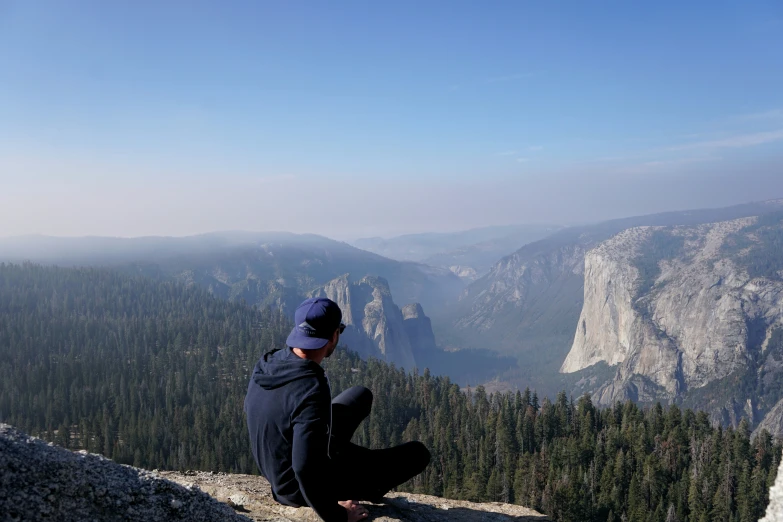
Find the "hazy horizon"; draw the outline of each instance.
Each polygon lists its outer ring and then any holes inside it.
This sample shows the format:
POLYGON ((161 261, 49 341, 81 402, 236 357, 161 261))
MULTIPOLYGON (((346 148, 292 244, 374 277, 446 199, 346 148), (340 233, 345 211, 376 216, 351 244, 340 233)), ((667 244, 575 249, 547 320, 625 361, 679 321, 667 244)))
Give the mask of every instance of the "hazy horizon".
POLYGON ((170 238, 184 238, 208 235, 213 235, 237 233, 260 234, 282 234, 315 235, 346 242, 351 242, 356 240, 377 238, 386 239, 424 234, 445 234, 467 232, 484 229, 520 226, 543 226, 564 227, 577 226, 590 223, 578 223, 563 225, 552 223, 510 223, 508 224, 500 224, 445 231, 436 231, 426 230, 419 232, 405 233, 382 236, 366 236, 341 238, 307 231, 295 232, 284 230, 219 229, 189 234, 152 234, 124 236, 120 235, 105 235, 83 234, 64 235, 33 233, 10 235, 0 235, 0 239, 9 239, 41 237, 63 239, 95 238, 116 239, 170 238))
POLYGON ((783 29, 783 5, 765 0, 742 5, 605 3, 600 5, 499 2, 494 4, 414 3, 189 3, 187 10, 173 4, 136 3, 124 5, 93 0, 27 2, 0 2, 0 237, 34 234, 61 236, 183 236, 226 230, 309 232, 341 240, 425 232, 450 232, 487 226, 526 223, 577 224, 666 211, 725 206, 783 196, 783 29))
POLYGON ((445 230, 422 230, 414 232, 403 232, 398 234, 357 236, 351 236, 343 237, 307 231, 274 230, 229 228, 182 234, 151 234, 135 235, 99 234, 62 234, 28 233, 22 234, 0 235, 0 239, 10 239, 30 237, 48 237, 62 239, 95 238, 125 239, 162 238, 184 238, 205 235, 219 234, 242 233, 272 234, 281 233, 285 234, 316 235, 344 242, 352 242, 357 240, 379 238, 386 239, 423 234, 442 234, 457 233, 496 227, 533 226, 573 227, 594 225, 606 221, 662 213, 730 207, 730 206, 779 200, 783 198, 771 197, 763 200, 741 201, 726 205, 683 208, 672 208, 666 210, 613 216, 606 219, 591 221, 564 223, 542 222, 510 223, 498 223, 476 227, 460 228, 445 230))

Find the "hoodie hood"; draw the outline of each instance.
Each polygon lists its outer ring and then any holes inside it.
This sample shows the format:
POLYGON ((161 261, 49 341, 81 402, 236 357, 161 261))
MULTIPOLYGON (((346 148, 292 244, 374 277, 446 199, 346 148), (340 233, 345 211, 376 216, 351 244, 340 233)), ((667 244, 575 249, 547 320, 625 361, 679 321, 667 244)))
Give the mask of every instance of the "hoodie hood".
POLYGON ((319 364, 299 357, 292 353, 289 348, 267 352, 258 362, 253 371, 252 380, 262 388, 268 390, 277 388, 299 379, 324 375, 324 370, 319 364))

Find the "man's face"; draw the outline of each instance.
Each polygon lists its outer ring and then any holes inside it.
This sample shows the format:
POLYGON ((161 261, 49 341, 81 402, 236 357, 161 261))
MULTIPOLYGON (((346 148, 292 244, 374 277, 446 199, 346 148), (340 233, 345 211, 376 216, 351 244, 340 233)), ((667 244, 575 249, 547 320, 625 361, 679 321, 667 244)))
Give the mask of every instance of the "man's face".
POLYGON ((333 336, 333 343, 328 347, 326 357, 329 357, 335 351, 337 346, 339 343, 340 336, 347 326, 341 322, 339 326, 336 330, 333 336))
POLYGON ((334 342, 329 341, 331 342, 326 346, 328 346, 326 356, 327 358, 330 357, 335 350, 339 342, 340 334, 340 329, 337 329, 333 338, 334 342))

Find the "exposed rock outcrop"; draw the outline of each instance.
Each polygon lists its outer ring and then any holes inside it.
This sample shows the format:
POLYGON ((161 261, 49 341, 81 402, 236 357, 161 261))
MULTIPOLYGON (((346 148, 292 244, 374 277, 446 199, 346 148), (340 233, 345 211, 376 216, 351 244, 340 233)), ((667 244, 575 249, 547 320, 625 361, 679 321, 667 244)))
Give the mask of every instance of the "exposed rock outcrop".
POLYGON ((769 494, 769 503, 764 518, 762 518, 760 522, 783 522, 783 463, 782 461, 776 478, 775 484, 771 487, 769 494))
POLYGON ((783 399, 781 399, 767 414, 759 424, 754 433, 757 433, 763 429, 765 429, 775 437, 783 438, 783 399))
MULTIPOLYGON (((424 343, 429 342, 427 333, 421 331, 428 320, 418 304, 418 309, 409 311, 411 324, 409 328, 405 326, 403 313, 394 302, 387 282, 382 278, 369 276, 352 283, 347 274, 330 281, 322 287, 312 292, 310 296, 328 297, 337 303, 343 311, 343 321, 347 326, 340 342, 365 357, 375 357, 411 370, 416 366, 414 347, 421 339, 424 343), (413 333, 413 337, 409 336, 409 329, 413 333)), ((431 326, 428 335, 432 336, 431 326)))
POLYGON ((125 520, 142 522, 187 521, 249 521, 246 517, 238 515, 230 507, 215 500, 196 488, 184 487, 163 479, 151 472, 117 464, 101 456, 65 450, 24 434, 5 424, 0 424, 0 517, 4 521, 21 521, 56 520, 60 522, 103 521, 125 520))
MULTIPOLYGON (((525 507, 499 503, 475 503, 445 499, 433 496, 405 493, 388 493, 381 504, 362 503, 368 507, 370 514, 369 520, 380 522, 473 522, 477 521, 496 522, 545 522, 547 517, 525 507)), ((197 487, 219 500, 232 505, 246 516, 256 521, 295 522, 320 522, 320 518, 309 508, 294 508, 278 504, 272 499, 269 485, 266 480, 257 476, 217 473, 193 472, 186 473, 160 472, 161 476, 185 486, 197 487)))
POLYGON ((436 344, 430 318, 426 316, 423 309, 419 303, 413 303, 404 306, 402 310, 403 318, 403 325, 410 342, 415 352, 436 349, 436 344))
POLYGON ((452 265, 448 267, 450 271, 462 279, 468 281, 474 281, 478 278, 478 274, 476 270, 472 267, 460 265, 452 265))
POLYGON ((584 276, 585 280, 584 303, 579 320, 574 343, 561 368, 562 372, 568 373, 577 371, 602 361, 615 365, 625 360, 636 331, 634 323, 636 316, 633 310, 633 297, 634 284, 638 277, 638 271, 631 262, 637 253, 638 245, 651 230, 646 228, 636 228, 621 233, 612 241, 608 241, 587 253, 584 262, 584 276), (622 243, 624 248, 615 248, 614 243, 622 243))
MULTIPOLYGON (((316 522, 320 520, 311 509, 287 507, 276 503, 272 498, 268 482, 257 476, 202 472, 152 472, 117 464, 98 455, 66 450, 26 435, 5 424, 0 425, 0 519, 14 521, 58 520, 63 522, 120 520, 144 522, 182 521, 273 522, 316 522)), ((548 520, 545 516, 524 507, 497 503, 480 504, 405 493, 389 493, 380 504, 366 504, 370 512, 369 520, 380 522, 466 522, 480 520, 490 522, 531 522, 548 520)))
POLYGON ((723 247, 729 237, 733 238, 755 222, 757 218, 744 218, 730 221, 689 227, 640 227, 623 231, 589 251, 585 257, 584 305, 577 326, 572 347, 561 368, 561 372, 575 372, 601 361, 618 366, 616 378, 598 391, 598 402, 604 404, 626 399, 640 400, 669 399, 726 377, 746 367, 754 351, 763 350, 763 342, 783 318, 783 282, 778 278, 752 277, 734 253, 727 253, 723 247))

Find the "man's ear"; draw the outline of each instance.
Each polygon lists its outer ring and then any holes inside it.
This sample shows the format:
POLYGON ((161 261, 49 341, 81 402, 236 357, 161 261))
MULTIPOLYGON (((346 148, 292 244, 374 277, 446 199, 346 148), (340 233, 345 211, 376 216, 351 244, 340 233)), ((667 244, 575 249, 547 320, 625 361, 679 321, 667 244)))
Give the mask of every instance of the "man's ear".
POLYGON ((331 342, 335 344, 336 345, 338 340, 339 332, 339 330, 335 330, 332 337, 331 342))

